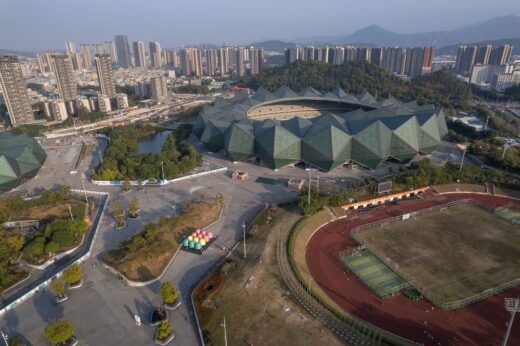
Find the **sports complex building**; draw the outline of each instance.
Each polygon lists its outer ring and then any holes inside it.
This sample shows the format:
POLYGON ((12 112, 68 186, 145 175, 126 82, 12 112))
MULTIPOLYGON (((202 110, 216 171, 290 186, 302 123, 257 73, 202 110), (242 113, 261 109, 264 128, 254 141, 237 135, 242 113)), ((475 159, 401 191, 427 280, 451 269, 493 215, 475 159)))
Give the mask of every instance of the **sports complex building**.
POLYGON ((0 190, 9 190, 17 186, 27 179, 31 179, 36 175, 43 164, 47 156, 45 152, 34 138, 24 134, 18 135, 13 135, 8 132, 0 133, 0 190))
POLYGON ((233 162, 258 158, 261 164, 276 169, 302 162, 327 172, 344 164, 353 163, 373 169, 388 158, 407 163, 418 154, 430 154, 440 145, 441 139, 448 131, 442 109, 430 105, 418 106, 416 102, 401 103, 392 97, 378 101, 367 92, 353 96, 339 89, 323 94, 310 87, 297 93, 284 86, 273 94, 261 87, 251 96, 241 93, 228 100, 219 97, 213 106, 205 105, 194 124, 193 131, 210 151, 216 152, 223 149, 233 162))

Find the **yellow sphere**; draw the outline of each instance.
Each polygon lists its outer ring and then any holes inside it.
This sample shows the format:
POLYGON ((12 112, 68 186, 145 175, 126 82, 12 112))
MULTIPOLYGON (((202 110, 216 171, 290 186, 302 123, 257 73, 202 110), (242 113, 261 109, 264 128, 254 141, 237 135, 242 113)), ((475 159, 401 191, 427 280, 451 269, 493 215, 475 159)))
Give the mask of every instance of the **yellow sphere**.
POLYGON ((188 240, 191 241, 193 240, 193 238, 190 234, 190 236, 188 236, 188 240))

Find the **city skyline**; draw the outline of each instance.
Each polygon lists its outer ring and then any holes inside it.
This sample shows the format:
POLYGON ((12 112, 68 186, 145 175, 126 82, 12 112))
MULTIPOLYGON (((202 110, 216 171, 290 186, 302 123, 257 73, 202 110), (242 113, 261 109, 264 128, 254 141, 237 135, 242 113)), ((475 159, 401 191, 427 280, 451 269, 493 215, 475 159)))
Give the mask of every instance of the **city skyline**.
POLYGON ((33 0, 21 2, 7 0, 3 6, 5 13, 10 13, 0 24, 0 31, 8 31, 14 34, 0 37, 0 48, 25 51, 63 50, 63 42, 70 41, 85 43, 112 40, 114 35, 123 34, 128 36, 129 41, 160 42, 163 47, 176 47, 186 44, 207 43, 220 44, 224 41, 234 44, 246 44, 267 39, 290 40, 308 36, 339 34, 348 34, 376 23, 386 29, 402 33, 446 30, 488 19, 494 16, 520 15, 520 4, 511 0, 501 0, 492 3, 482 0, 475 0, 471 5, 443 0, 431 4, 417 3, 407 0, 397 0, 394 8, 378 6, 382 0, 374 0, 352 7, 350 3, 333 0, 326 0, 319 3, 290 1, 283 4, 270 0, 264 1, 262 6, 245 4, 239 6, 247 16, 230 16, 237 5, 236 1, 228 0, 217 3, 206 0, 172 3, 161 0, 155 0, 155 6, 145 9, 136 3, 113 1, 107 3, 96 0, 88 4, 76 3, 72 5, 62 0, 43 4, 33 0), (180 13, 189 13, 198 8, 204 8, 204 12, 196 14, 196 21, 202 25, 193 25, 195 17, 176 15, 180 13), (433 19, 426 22, 417 13, 427 13, 433 19), (26 25, 30 19, 41 25, 26 25), (67 10, 82 16, 65 15, 67 10), (300 8, 298 14, 294 14, 294 5, 300 8), (144 26, 135 26, 135 22, 144 22, 144 26), (97 11, 98 5, 103 7, 104 11, 97 11), (69 28, 65 31, 61 30, 64 24, 69 28), (26 18, 22 22, 16 18, 26 18), (442 20, 433 20, 442 16, 442 20), (264 18, 269 18, 268 24, 264 18))

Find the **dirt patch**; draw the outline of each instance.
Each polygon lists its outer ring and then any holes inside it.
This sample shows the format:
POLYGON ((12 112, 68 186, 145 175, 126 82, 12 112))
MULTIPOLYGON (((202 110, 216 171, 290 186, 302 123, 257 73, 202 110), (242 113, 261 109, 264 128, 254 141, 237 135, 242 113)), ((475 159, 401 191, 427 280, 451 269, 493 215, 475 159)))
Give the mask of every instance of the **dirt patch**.
POLYGON ((52 219, 65 219, 70 217, 69 206, 72 209, 84 203, 76 200, 70 199, 71 200, 62 201, 54 203, 31 207, 26 209, 20 210, 12 214, 9 221, 30 220, 38 220, 42 222, 52 219))
POLYGON ((196 306, 207 345, 222 345, 224 337, 221 322, 225 316, 229 344, 240 345, 342 345, 340 341, 318 321, 309 315, 293 301, 280 275, 276 259, 276 245, 277 237, 281 230, 291 228, 301 217, 298 212, 287 206, 270 210, 271 222, 266 224, 266 213, 261 214, 256 223, 248 233, 247 244, 247 260, 243 259, 242 247, 238 246, 225 262, 204 280, 195 291, 196 306), (208 291, 208 282, 214 282, 216 273, 223 281, 223 286, 216 292, 208 291))

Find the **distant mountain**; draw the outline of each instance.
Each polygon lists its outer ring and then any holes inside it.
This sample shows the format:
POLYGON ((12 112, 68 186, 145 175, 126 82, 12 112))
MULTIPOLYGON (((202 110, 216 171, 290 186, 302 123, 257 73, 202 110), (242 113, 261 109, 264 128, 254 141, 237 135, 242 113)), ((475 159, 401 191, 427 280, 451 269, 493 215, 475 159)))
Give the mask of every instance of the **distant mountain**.
POLYGON ((415 46, 423 46, 432 45, 438 47, 442 47, 461 43, 485 41, 520 37, 520 16, 509 15, 511 16, 498 17, 474 24, 460 27, 452 30, 431 32, 413 33, 406 34, 402 33, 397 33, 387 30, 376 25, 371 25, 348 35, 307 37, 294 40, 296 43, 303 44, 353 44, 358 42, 362 42, 369 45, 384 46, 400 46, 404 47, 415 46))
MULTIPOLYGON (((492 40, 477 42, 472 42, 469 44, 484 45, 490 45, 497 46, 507 44, 514 46, 513 50, 512 55, 520 55, 520 37, 515 39, 508 39, 492 40)), ((452 45, 446 46, 436 50, 436 55, 456 55, 457 53, 458 45, 452 45)))
POLYGON ((28 52, 15 51, 11 50, 0 49, 0 55, 13 55, 29 57, 34 57, 35 55, 34 53, 28 52))
POLYGON ((258 48, 263 47, 265 51, 283 51, 288 48, 292 48, 296 47, 296 44, 292 42, 287 42, 279 40, 268 40, 270 41, 265 41, 252 43, 249 45, 258 48))

